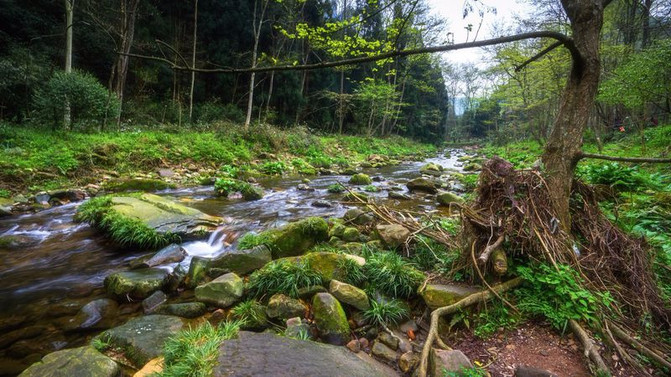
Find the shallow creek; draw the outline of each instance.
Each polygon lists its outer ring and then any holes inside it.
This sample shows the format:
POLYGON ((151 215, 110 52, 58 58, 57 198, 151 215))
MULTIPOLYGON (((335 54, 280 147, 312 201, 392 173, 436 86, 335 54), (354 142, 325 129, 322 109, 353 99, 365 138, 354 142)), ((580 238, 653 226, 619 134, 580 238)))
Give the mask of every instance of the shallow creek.
MULTIPOLYGON (((73 222, 73 217, 80 203, 73 203, 35 213, 0 219, 0 236, 12 236, 20 243, 11 247, 0 247, 0 375, 14 375, 45 354, 59 349, 75 347, 83 344, 97 333, 67 332, 67 324, 82 306, 95 299, 105 297, 102 287, 103 279, 113 272, 127 269, 129 261, 148 252, 147 250, 120 250, 87 225, 73 222)), ((347 183, 349 176, 320 176, 313 178, 309 184, 313 191, 298 190, 297 186, 303 181, 300 177, 267 179, 259 182, 266 192, 265 198, 247 203, 240 198, 216 198, 212 186, 161 191, 156 194, 172 198, 209 214, 227 218, 227 224, 203 240, 182 244, 190 256, 182 262, 187 268, 191 256, 213 257, 234 248, 238 237, 249 231, 258 231, 310 216, 338 217, 354 205, 340 202, 341 194, 329 194, 326 187, 336 182, 347 183), (315 200, 327 201, 333 207, 325 208, 312 206, 315 200)), ((418 162, 406 162, 399 165, 363 171, 374 178, 379 177, 381 181, 372 183, 381 191, 367 194, 389 207, 426 211, 443 210, 436 207, 435 198, 414 194, 411 201, 397 201, 386 198, 392 187, 406 193, 405 181, 420 176, 419 168, 428 162, 435 162, 448 169, 459 169, 461 165, 456 159, 465 153, 460 150, 452 150, 450 159, 439 156, 418 162)), ((139 303, 120 304, 119 325, 142 311, 139 303)))

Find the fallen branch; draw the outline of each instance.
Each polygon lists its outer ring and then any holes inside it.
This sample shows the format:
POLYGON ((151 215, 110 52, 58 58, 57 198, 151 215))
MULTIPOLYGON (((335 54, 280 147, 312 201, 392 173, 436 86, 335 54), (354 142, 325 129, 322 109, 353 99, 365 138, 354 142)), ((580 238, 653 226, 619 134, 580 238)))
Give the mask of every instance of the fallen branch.
POLYGON ((596 366, 597 370, 595 374, 599 375, 598 372, 605 372, 610 375, 609 369, 603 360, 600 355, 599 350, 593 342, 587 333, 575 320, 571 319, 569 322, 569 326, 572 330, 574 334, 578 337, 583 345, 585 352, 585 356, 589 357, 589 359, 593 361, 596 366))
POLYGON ((610 329, 614 335, 618 338, 643 354, 648 357, 656 363, 670 370, 671 370, 671 363, 662 356, 653 350, 650 349, 629 335, 623 330, 613 323, 608 323, 610 329))
POLYGON ((505 234, 501 234, 493 244, 487 246, 481 254, 478 259, 482 264, 485 264, 488 260, 490 256, 493 251, 500 247, 500 246, 503 242, 505 238, 505 234))
POLYGON ((487 301, 499 294, 509 290, 521 284, 523 280, 518 277, 501 284, 495 286, 490 290, 484 290, 470 295, 451 305, 435 309, 431 314, 431 321, 428 334, 422 350, 418 376, 423 377, 427 377, 427 370, 428 358, 434 342, 439 338, 438 331, 438 322, 441 316, 453 313, 462 308, 478 303, 487 301))

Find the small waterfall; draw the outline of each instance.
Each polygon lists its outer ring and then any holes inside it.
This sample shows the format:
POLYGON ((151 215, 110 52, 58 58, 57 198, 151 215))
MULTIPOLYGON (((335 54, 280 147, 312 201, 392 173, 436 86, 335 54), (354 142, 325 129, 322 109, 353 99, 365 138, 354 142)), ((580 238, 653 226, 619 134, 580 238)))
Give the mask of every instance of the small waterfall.
POLYGON ((182 246, 187 252, 188 256, 181 264, 188 263, 184 266, 187 266, 192 256, 198 256, 210 258, 216 257, 225 251, 230 246, 233 239, 237 236, 237 232, 233 231, 228 226, 221 226, 212 233, 207 241, 196 241, 183 244, 182 246))

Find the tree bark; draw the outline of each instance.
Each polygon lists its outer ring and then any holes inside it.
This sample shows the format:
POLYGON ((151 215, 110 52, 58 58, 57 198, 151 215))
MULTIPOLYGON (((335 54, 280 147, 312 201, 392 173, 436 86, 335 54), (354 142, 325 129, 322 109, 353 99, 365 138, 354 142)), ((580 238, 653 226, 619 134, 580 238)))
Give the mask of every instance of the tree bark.
MULTIPOLYGON (((252 69, 256 68, 258 53, 258 46, 265 13, 269 0, 262 0, 261 12, 259 18, 257 19, 258 0, 255 0, 254 7, 253 31, 254 33, 254 44, 252 52, 252 62, 251 67, 252 69)), ((255 72, 251 73, 248 97, 247 110, 244 126, 245 131, 247 131, 251 122, 255 82, 255 72)))
POLYGON ((586 128, 598 86, 600 73, 600 60, 599 56, 600 34, 603 21, 604 5, 601 0, 562 0, 562 4, 571 22, 573 37, 572 65, 569 77, 563 93, 558 114, 546 144, 542 159, 546 169, 551 203, 563 230, 568 232, 570 228, 569 199, 574 172, 583 141, 583 133, 586 128))
MULTIPOLYGON (((71 73, 72 71, 73 36, 73 16, 74 0, 65 0, 66 22, 66 39, 65 62, 64 69, 65 73, 71 73)), ((66 95, 65 101, 64 122, 64 126, 67 130, 71 125, 71 108, 69 100, 66 95)))
MULTIPOLYGON (((135 23, 137 15, 137 10, 140 0, 120 0, 121 21, 120 30, 120 51, 124 53, 119 55, 115 65, 116 69, 114 90, 120 102, 120 106, 123 107, 125 85, 128 73, 130 57, 123 54, 129 53, 133 44, 134 36, 135 23)), ((120 126, 121 118, 121 111, 119 111, 117 119, 117 126, 120 126)))
MULTIPOLYGON (((194 0, 194 24, 193 35, 192 58, 192 67, 195 67, 196 63, 197 37, 198 8, 198 0, 194 0)), ((191 81, 189 101, 189 123, 192 123, 193 109, 193 99, 195 83, 195 71, 191 70, 191 81)))

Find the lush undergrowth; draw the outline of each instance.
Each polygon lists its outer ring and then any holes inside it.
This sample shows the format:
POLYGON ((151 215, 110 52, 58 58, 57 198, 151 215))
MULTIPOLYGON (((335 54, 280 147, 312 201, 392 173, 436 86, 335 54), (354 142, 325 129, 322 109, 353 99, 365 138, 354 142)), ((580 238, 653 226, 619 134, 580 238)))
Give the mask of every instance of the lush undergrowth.
POLYGON ((89 134, 22 127, 0 122, 0 190, 6 196, 19 191, 53 189, 93 182, 103 174, 117 173, 123 176, 150 172, 160 167, 187 166, 192 163, 198 168, 205 168, 241 171, 253 169, 265 174, 279 174, 290 172, 313 174, 319 169, 350 165, 351 163, 365 160, 370 154, 379 154, 392 157, 410 156, 435 151, 435 146, 418 143, 398 137, 379 139, 354 136, 328 135, 316 135, 303 127, 281 129, 267 125, 255 125, 245 131, 241 125, 226 124, 210 126, 207 131, 138 129, 124 132, 110 132, 89 134), (259 162, 259 156, 268 159, 259 162), (268 158, 269 153, 276 155, 268 158))

